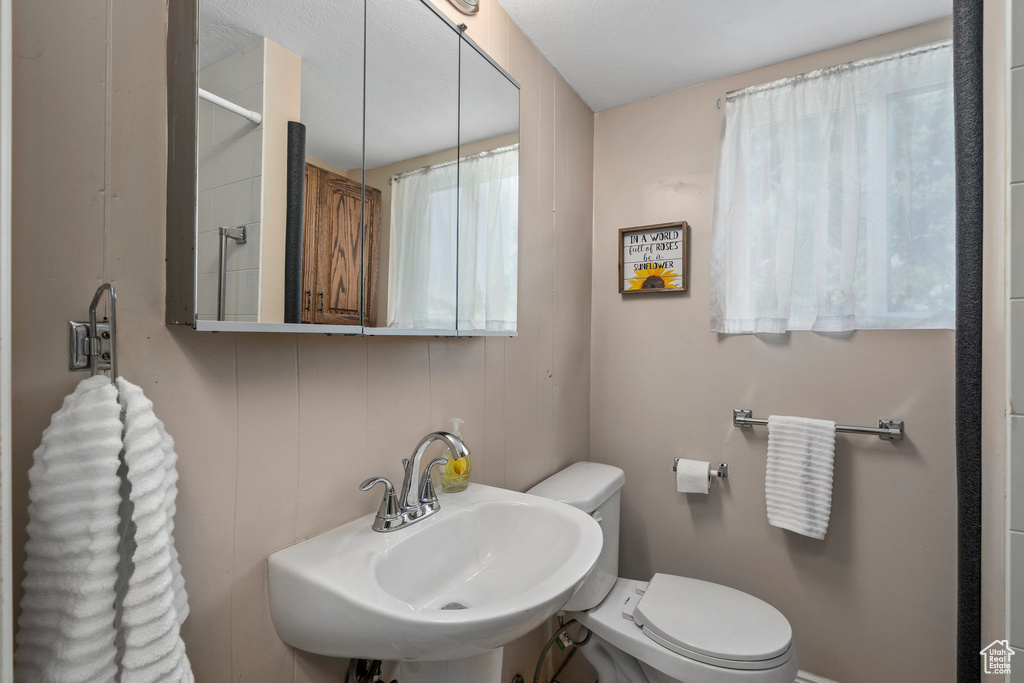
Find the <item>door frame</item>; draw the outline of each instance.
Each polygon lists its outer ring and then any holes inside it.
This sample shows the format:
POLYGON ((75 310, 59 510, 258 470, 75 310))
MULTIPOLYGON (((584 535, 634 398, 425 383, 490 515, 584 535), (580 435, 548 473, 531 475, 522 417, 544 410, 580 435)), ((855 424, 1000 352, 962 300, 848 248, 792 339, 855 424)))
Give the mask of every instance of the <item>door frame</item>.
POLYGON ((12 61, 13 57, 12 26, 12 0, 0 0, 0 683, 10 683, 13 679, 13 631, 11 526, 11 354, 11 233, 12 123, 12 61))

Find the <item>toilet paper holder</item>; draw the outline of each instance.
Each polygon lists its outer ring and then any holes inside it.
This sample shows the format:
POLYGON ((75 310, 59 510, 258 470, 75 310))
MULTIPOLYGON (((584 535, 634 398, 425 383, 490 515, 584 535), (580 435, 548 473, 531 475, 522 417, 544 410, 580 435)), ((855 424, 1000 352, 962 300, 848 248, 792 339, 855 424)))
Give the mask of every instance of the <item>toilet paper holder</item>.
MULTIPOLYGON (((728 465, 725 463, 719 463, 717 469, 709 469, 709 477, 728 478, 728 465)), ((680 458, 675 458, 672 468, 673 472, 677 471, 678 465, 680 458)))

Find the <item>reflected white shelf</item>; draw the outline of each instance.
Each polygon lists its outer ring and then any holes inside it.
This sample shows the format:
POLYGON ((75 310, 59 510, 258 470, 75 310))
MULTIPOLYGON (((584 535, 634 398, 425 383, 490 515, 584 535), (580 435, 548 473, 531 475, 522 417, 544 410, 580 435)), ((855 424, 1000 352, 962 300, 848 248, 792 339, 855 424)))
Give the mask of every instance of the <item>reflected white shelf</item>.
POLYGON ((286 323, 241 322, 227 321, 197 320, 194 327, 198 331, 223 332, 254 332, 277 333, 294 333, 362 336, 363 330, 361 325, 321 325, 286 323))
POLYGON ((356 325, 330 325, 271 323, 199 320, 194 325, 195 330, 209 332, 246 332, 314 334, 360 336, 402 336, 471 338, 476 337, 506 337, 513 338, 518 336, 517 331, 496 331, 480 330, 470 331, 450 329, 407 329, 364 327, 356 325))
POLYGON ((363 334, 366 336, 424 336, 447 337, 454 337, 458 336, 458 331, 454 329, 409 329, 378 327, 363 327, 363 334))
POLYGON ((518 331, 500 331, 478 330, 464 330, 458 332, 458 337, 506 337, 513 338, 518 336, 518 331))
POLYGON ((362 333, 366 336, 423 336, 446 337, 516 337, 518 333, 514 331, 494 331, 480 330, 472 331, 448 329, 407 329, 366 327, 362 333))

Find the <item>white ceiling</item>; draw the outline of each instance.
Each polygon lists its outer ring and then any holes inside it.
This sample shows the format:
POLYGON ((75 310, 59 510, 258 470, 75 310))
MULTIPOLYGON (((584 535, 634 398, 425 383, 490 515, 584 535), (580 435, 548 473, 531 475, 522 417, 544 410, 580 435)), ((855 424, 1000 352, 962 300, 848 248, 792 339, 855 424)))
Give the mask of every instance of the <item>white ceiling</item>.
POLYGON ((301 119, 307 126, 307 153, 345 169, 360 166, 362 144, 362 54, 363 12, 361 3, 335 2, 328 0, 297 0, 293 2, 278 2, 271 0, 200 0, 200 68, 214 63, 262 37, 266 37, 302 58, 301 119))
POLYGON ((499 0, 509 15, 595 112, 882 34, 952 15, 952 0, 636 0, 499 0))

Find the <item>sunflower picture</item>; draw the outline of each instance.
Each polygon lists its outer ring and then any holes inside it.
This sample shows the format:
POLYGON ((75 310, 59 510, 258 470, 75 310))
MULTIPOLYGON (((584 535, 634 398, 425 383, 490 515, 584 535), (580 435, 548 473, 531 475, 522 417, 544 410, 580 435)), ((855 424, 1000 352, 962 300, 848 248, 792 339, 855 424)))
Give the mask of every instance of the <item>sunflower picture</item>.
POLYGON ((679 222, 619 229, 619 293, 630 295, 678 292, 686 292, 688 288, 687 258, 688 226, 686 222, 679 222))
POLYGON ((629 280, 629 285, 628 290, 655 289, 678 289, 680 278, 674 271, 663 266, 656 266, 658 267, 640 271, 636 271, 634 277, 629 280))

